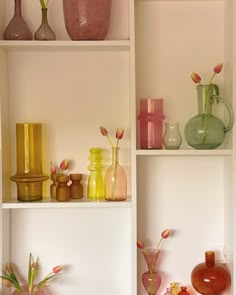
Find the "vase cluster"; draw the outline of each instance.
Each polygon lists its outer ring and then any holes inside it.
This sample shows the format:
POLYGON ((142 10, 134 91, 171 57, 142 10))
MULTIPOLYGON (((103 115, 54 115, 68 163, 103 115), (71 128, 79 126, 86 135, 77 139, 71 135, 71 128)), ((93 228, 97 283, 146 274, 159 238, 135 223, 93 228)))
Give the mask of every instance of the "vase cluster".
MULTIPOLYGON (((110 24, 111 0, 99 0, 101 1, 93 0, 63 0, 63 8, 65 28, 71 40, 103 40, 106 36, 108 32, 110 24)), ((56 33, 49 24, 48 19, 48 9, 44 1, 37 0, 41 5, 41 24, 33 35, 30 27, 23 16, 21 6, 24 1, 22 0, 14 0, 15 4, 14 9, 14 14, 7 26, 4 32, 4 39, 7 40, 48 40, 56 40, 56 33)))
MULTIPOLYGON (((205 251, 205 262, 200 263, 193 267, 191 274, 191 287, 195 290, 200 294, 205 295, 222 295, 226 292, 230 285, 231 281, 231 276, 229 271, 225 264, 215 262, 215 251, 205 251)), ((142 252, 144 258, 147 266, 147 268, 142 275, 142 282, 145 289, 148 295, 153 295, 157 294, 162 282, 161 272, 156 269, 157 262, 160 252, 160 250, 144 248, 142 252)), ((185 285, 180 285, 176 282, 172 282, 166 289, 165 293, 162 295, 191 295, 191 293, 185 285)))

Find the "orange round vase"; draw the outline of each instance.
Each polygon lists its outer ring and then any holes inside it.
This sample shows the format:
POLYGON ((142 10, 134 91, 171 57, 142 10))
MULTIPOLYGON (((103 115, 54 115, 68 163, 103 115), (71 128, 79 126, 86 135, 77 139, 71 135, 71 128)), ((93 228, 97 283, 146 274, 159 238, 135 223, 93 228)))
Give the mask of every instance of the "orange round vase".
POLYGON ((205 262, 201 263, 194 267, 191 274, 191 278, 192 284, 195 290, 199 293, 203 295, 222 295, 226 290, 229 286, 231 281, 229 272, 225 265, 220 263, 215 263, 215 255, 214 251, 205 251, 205 262))

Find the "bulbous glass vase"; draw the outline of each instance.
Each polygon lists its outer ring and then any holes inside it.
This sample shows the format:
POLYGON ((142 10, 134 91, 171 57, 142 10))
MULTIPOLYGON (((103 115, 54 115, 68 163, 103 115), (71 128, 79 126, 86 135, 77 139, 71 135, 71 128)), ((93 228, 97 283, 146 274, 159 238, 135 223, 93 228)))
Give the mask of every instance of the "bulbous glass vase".
POLYGON ((215 84, 208 85, 197 85, 198 105, 198 115, 195 116, 186 123, 184 132, 187 143, 192 147, 196 149, 214 149, 221 145, 224 142, 226 133, 233 127, 234 117, 232 108, 228 102, 223 98, 219 96, 219 87, 215 84), (226 108, 228 112, 229 117, 229 121, 228 126, 225 126, 223 122, 217 117, 212 114, 212 107, 215 102, 222 102, 226 108))
POLYGON ((40 26, 36 32, 35 32, 34 36, 35 40, 43 40, 47 41, 52 40, 56 40, 56 35, 55 33, 50 26, 48 22, 47 11, 48 11, 47 8, 42 8, 42 21, 40 26))
POLYGON ((215 255, 214 251, 205 251, 205 262, 201 263, 194 267, 191 274, 191 281, 194 288, 197 292, 203 295, 222 295, 226 291, 230 284, 231 279, 230 274, 228 270, 225 265, 219 263, 215 263, 215 255))

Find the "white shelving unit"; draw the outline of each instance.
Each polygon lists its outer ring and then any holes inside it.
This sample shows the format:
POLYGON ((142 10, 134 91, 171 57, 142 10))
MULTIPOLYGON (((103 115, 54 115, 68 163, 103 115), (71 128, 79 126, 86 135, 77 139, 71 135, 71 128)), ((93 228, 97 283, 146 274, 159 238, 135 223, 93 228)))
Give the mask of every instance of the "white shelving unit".
MULTIPOLYGON (((226 295, 235 295, 235 236, 235 184, 236 168, 235 131, 228 133, 223 146, 215 150, 194 150, 189 148, 184 139, 180 150, 141 150, 139 142, 139 123, 137 119, 140 98, 163 98, 166 120, 179 121, 182 135, 185 122, 197 113, 197 105, 195 87, 189 75, 194 71, 200 74, 204 80, 210 76, 214 65, 224 61, 224 72, 215 78, 225 98, 232 99, 232 106, 236 109, 235 59, 236 39, 236 8, 233 0, 218 1, 184 0, 121 0, 113 2, 110 30, 105 41, 70 41, 65 30, 61 1, 49 1, 49 22, 57 34, 57 40, 48 42, 34 41, 0 41, 1 160, 0 251, 0 266, 11 260, 19 266, 23 275, 27 275, 29 253, 40 257, 43 276, 55 265, 60 264, 65 266, 63 275, 51 284, 49 294, 65 295, 70 294, 81 294, 146 295, 140 279, 146 268, 143 257, 136 247, 136 239, 142 239, 150 246, 155 246, 163 229, 172 228, 171 238, 164 242, 157 269, 162 273, 162 283, 159 293, 163 295, 170 282, 175 281, 187 286, 192 294, 197 294, 191 287, 190 274, 195 265, 204 260, 204 251, 210 248, 224 249, 225 261, 232 271, 232 287, 226 295), (49 199, 49 180, 44 184, 44 198, 42 202, 24 203, 16 202, 16 185, 9 180, 16 170, 15 149, 15 126, 16 122, 43 122, 43 146, 44 173, 49 173, 50 161, 60 162, 64 158, 71 159, 71 172, 82 172, 85 196, 82 200, 59 203, 49 199), (120 159, 127 173, 129 198, 124 202, 89 202, 86 198, 89 148, 98 146, 109 151, 109 145, 99 131, 99 126, 105 126, 113 136, 117 127, 125 128, 125 136, 121 143, 120 159)), ((40 23, 41 12, 38 1, 24 0, 22 4, 24 17, 34 33, 40 23)), ((1 0, 0 5, 0 40, 12 13, 14 1, 1 0)), ((224 111, 220 108, 216 112, 226 122, 224 111)), ((9 295, 8 290, 1 288, 0 295, 9 295)), ((107 156, 103 161, 111 163, 107 156)))

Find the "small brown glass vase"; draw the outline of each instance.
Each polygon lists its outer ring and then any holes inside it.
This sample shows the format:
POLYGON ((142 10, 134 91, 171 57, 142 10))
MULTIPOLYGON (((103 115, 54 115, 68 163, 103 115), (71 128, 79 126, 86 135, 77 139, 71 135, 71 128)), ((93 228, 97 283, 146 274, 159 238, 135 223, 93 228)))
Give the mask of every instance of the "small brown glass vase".
POLYGON ((82 179, 82 174, 76 173, 72 173, 74 174, 70 174, 70 180, 73 182, 70 185, 70 197, 73 199, 81 199, 83 196, 83 187, 81 183, 80 182, 82 179))
POLYGON ((230 284, 231 279, 230 274, 227 268, 224 264, 219 263, 215 263, 215 255, 214 251, 205 251, 205 262, 201 263, 194 267, 191 274, 191 278, 192 284, 195 290, 199 293, 203 295, 222 295, 226 291, 230 284))
POLYGON ((67 184, 69 180, 69 176, 64 174, 63 175, 59 175, 57 178, 58 185, 56 189, 56 200, 60 202, 65 202, 70 200, 70 190, 68 185, 67 184))

